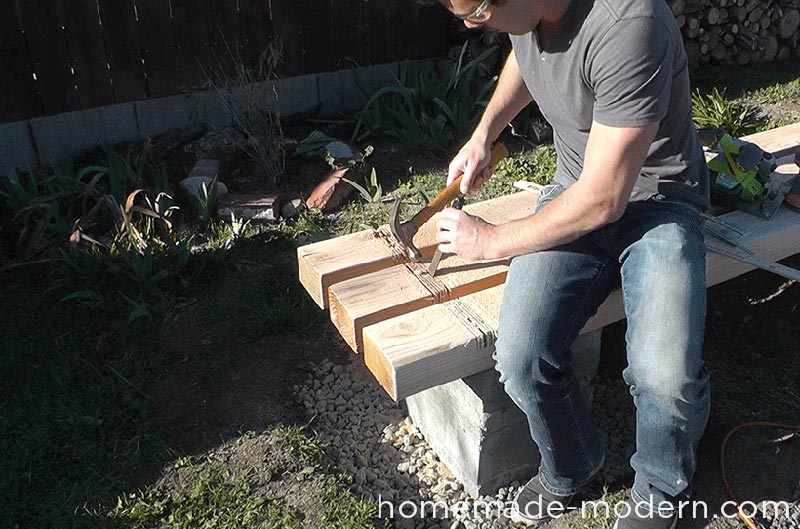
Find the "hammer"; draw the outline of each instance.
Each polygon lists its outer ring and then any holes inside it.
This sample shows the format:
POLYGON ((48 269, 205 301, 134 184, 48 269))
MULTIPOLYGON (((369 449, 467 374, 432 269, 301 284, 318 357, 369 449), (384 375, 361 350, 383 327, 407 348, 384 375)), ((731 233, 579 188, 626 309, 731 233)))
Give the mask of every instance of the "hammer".
MULTIPOLYGON (((392 233, 397 240, 405 249, 410 260, 417 263, 423 258, 420 250, 414 245, 413 238, 421 226, 427 222, 432 216, 441 211, 453 200, 460 196, 460 189, 463 173, 462 173, 426 206, 407 222, 399 223, 399 213, 401 202, 401 198, 396 199, 392 211, 389 225, 392 233)), ((497 165, 508 153, 507 148, 501 143, 497 141, 492 148, 489 166, 493 172, 497 165)))

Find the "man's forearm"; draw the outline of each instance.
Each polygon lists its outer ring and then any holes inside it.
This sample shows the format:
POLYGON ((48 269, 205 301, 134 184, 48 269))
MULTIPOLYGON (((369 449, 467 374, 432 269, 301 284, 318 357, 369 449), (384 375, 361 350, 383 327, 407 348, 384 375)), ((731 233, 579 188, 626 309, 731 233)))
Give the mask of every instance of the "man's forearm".
POLYGON ((594 200, 580 189, 579 182, 569 188, 534 215, 504 224, 494 226, 487 258, 503 258, 550 249, 577 239, 586 234, 597 229, 614 220, 614 212, 610 207, 594 200))
POLYGON ((500 75, 497 86, 472 137, 481 139, 487 142, 493 142, 508 124, 526 105, 532 101, 532 97, 523 81, 515 55, 512 49, 500 75))

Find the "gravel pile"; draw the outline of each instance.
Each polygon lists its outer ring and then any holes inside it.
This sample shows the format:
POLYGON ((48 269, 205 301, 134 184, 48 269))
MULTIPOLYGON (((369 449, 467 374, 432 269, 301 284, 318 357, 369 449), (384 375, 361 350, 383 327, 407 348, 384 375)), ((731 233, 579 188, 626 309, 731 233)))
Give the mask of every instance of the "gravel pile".
MULTIPOLYGON (((452 508, 449 519, 405 519, 396 515, 394 524, 399 528, 464 528, 468 529, 510 527, 511 523, 501 515, 500 509, 484 507, 497 502, 510 502, 520 485, 517 481, 494 495, 472 499, 464 490, 463 486, 440 460, 398 404, 391 401, 361 365, 342 366, 326 361, 314 369, 304 386, 295 388, 312 417, 310 426, 331 448, 331 456, 342 472, 352 476, 354 492, 369 501, 386 500, 398 507, 403 501, 419 506, 422 500, 446 503, 452 508), (476 499, 481 508, 473 509, 476 499)), ((595 418, 599 427, 607 434, 607 457, 603 478, 607 483, 631 474, 628 460, 634 449, 634 421, 633 406, 623 381, 615 381, 601 373, 595 386, 594 401, 595 418)), ((382 516, 388 517, 388 504, 383 503, 382 516)))
MULTIPOLYGON (((772 508, 762 509, 763 516, 764 527, 768 529, 800 529, 800 489, 795 495, 795 500, 788 510, 781 508, 776 511, 772 508)), ((798 488, 800 488, 800 482, 798 482, 798 488)))

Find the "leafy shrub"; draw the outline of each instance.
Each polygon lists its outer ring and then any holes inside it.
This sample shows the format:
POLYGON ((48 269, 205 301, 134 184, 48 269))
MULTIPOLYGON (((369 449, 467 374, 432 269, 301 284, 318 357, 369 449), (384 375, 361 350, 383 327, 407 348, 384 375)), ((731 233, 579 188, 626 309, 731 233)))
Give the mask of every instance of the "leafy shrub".
POLYGON ((714 129, 720 129, 736 137, 740 137, 756 131, 763 120, 759 117, 759 110, 755 105, 742 101, 733 100, 729 102, 725 96, 725 91, 720 92, 715 86, 710 93, 704 97, 699 91, 695 91, 692 96, 693 110, 693 121, 699 128, 714 129))
POLYGON ((465 64, 463 62, 467 47, 465 43, 457 64, 452 73, 444 76, 437 72, 433 65, 427 64, 416 73, 412 73, 407 63, 403 65, 396 83, 378 90, 367 102, 363 110, 358 113, 357 122, 352 141, 358 141, 379 131, 387 136, 400 140, 406 143, 436 150, 447 150, 455 143, 470 134, 481 115, 496 79, 481 80, 477 74, 478 66, 490 55, 498 52, 496 47, 491 48, 465 64))
POLYGON ((248 230, 248 225, 231 218, 230 223, 210 224, 205 235, 189 225, 179 229, 180 211, 170 193, 167 171, 163 165, 154 163, 149 156, 148 142, 139 157, 121 155, 112 150, 104 150, 101 157, 79 171, 69 166, 53 168, 52 174, 20 174, 13 170, 0 189, 0 214, 3 230, 0 234, 0 269, 22 266, 32 261, 52 262, 55 279, 50 290, 65 302, 77 303, 97 312, 126 315, 129 321, 144 318, 152 319, 163 315, 178 293, 190 286, 206 268, 220 261, 222 254, 216 250, 228 250, 248 230))

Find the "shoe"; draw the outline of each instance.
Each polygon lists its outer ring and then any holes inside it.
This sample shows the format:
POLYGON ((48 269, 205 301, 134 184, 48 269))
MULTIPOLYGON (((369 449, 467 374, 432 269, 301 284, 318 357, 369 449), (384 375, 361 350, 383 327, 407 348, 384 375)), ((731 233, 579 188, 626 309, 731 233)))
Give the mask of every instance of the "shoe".
POLYGON ((538 473, 532 479, 518 491, 513 500, 510 515, 512 522, 530 525, 541 524, 548 521, 554 516, 559 516, 566 514, 568 505, 574 499, 575 494, 563 496, 553 494, 545 490, 541 483, 540 477, 538 473))
POLYGON ((626 504, 627 508, 623 512, 626 516, 618 518, 612 529, 675 529, 678 521, 678 513, 674 512, 668 516, 663 516, 656 512, 649 511, 647 507, 643 504, 638 509, 636 503, 633 499, 629 499, 626 504))

